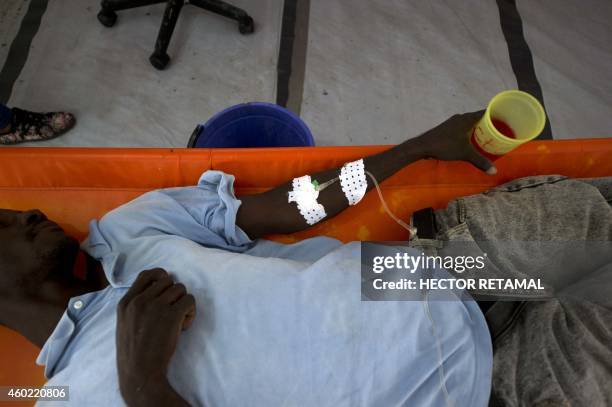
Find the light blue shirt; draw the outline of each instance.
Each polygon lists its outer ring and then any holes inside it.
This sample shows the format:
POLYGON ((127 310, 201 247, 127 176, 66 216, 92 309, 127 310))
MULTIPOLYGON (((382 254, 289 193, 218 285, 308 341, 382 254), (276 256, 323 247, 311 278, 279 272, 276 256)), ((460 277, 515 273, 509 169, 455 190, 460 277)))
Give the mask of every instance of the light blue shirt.
POLYGON ((233 177, 217 171, 204 172, 197 187, 173 188, 150 192, 90 223, 90 234, 81 248, 101 262, 110 285, 106 289, 71 299, 67 309, 36 361, 44 366, 49 386, 70 385, 70 404, 77 406, 123 406, 118 385, 115 342, 117 304, 140 271, 156 267, 164 268, 196 297, 197 317, 188 331, 182 332, 167 375, 174 389, 193 406, 335 406, 486 406, 489 397, 492 365, 491 343, 483 315, 474 301, 389 301, 375 302, 361 301, 360 243, 342 244, 336 240, 319 236, 290 246, 263 240, 251 241, 235 222, 240 202, 233 194, 233 177), (427 306, 435 324, 425 315, 427 306))

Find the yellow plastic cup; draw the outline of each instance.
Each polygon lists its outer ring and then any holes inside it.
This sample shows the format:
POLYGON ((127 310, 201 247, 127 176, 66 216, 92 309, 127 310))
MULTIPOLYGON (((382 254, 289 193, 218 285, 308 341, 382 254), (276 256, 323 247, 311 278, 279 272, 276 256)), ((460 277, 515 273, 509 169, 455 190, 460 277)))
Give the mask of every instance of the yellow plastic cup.
POLYGON ((484 115, 476 125, 473 131, 473 137, 478 146, 485 152, 494 155, 504 155, 519 146, 535 138, 543 131, 546 120, 546 115, 544 109, 537 99, 528 93, 517 90, 508 90, 497 94, 489 103, 484 115), (493 124, 493 120, 501 121, 511 128, 515 138, 506 136, 493 124))

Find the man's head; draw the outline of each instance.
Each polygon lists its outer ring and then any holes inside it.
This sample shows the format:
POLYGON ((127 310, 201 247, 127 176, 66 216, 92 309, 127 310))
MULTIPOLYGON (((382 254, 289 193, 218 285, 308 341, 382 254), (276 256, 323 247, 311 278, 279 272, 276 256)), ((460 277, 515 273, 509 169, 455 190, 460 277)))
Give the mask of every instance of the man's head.
POLYGON ((78 242, 73 238, 65 234, 63 230, 55 223, 47 219, 43 213, 37 210, 19 211, 0 209, 0 294, 14 292, 26 292, 34 290, 43 282, 49 279, 60 280, 72 278, 72 270, 79 247, 78 242))

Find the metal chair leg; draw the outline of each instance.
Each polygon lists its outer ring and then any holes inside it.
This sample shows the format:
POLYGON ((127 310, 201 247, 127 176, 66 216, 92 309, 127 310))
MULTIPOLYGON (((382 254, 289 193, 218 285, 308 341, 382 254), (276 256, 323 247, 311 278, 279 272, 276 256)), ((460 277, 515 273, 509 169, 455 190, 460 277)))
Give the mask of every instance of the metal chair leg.
POLYGON ((215 13, 234 20, 239 23, 239 30, 241 34, 248 34, 254 32, 254 20, 244 10, 219 0, 190 0, 190 4, 215 13))
POLYGON ((101 0, 101 9, 97 16, 100 23, 107 27, 112 27, 116 23, 117 17, 116 11, 155 4, 164 2, 167 0, 101 0))
POLYGON ((181 10, 184 4, 184 0, 168 0, 161 25, 156 42, 154 51, 149 59, 151 64, 158 70, 163 70, 171 60, 167 53, 167 49, 168 47, 181 10))

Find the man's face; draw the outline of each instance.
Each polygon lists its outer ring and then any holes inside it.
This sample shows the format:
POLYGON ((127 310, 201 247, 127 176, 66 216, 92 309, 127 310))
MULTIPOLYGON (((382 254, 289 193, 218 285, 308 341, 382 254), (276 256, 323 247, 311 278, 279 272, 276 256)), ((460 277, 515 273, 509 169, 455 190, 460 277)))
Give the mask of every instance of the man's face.
POLYGON ((62 229, 55 223, 47 219, 43 213, 37 210, 19 211, 0 209, 0 291, 15 290, 21 291, 34 289, 47 278, 62 279, 71 278, 72 268, 78 252, 78 242, 64 233, 62 229))

